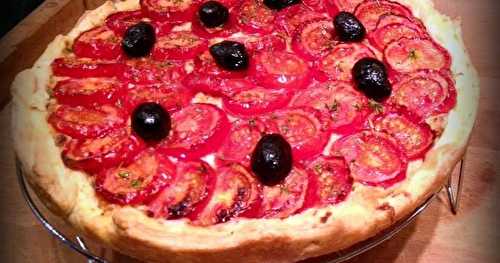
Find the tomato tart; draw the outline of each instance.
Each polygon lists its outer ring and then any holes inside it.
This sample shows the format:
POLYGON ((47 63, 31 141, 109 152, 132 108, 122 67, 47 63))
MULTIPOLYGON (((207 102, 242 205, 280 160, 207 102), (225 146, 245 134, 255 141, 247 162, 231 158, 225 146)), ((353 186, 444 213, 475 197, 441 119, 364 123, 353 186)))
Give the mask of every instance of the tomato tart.
POLYGON ((107 2, 95 10, 85 13, 70 33, 56 37, 33 67, 19 74, 13 84, 13 134, 16 155, 29 182, 46 205, 81 233, 117 251, 142 260, 158 262, 294 262, 342 250, 371 237, 405 217, 441 188, 465 151, 477 111, 479 91, 478 77, 463 44, 459 23, 438 12, 430 0, 211 0, 125 0, 107 2))

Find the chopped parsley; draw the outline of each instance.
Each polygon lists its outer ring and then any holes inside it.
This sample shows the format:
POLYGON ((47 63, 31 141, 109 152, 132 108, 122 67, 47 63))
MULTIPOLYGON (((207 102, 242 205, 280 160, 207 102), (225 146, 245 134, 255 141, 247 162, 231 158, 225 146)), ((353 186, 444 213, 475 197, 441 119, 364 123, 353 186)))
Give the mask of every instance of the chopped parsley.
POLYGON ((378 114, 380 114, 384 112, 384 109, 383 105, 375 101, 371 100, 370 100, 368 104, 368 105, 370 108, 371 109, 378 114))

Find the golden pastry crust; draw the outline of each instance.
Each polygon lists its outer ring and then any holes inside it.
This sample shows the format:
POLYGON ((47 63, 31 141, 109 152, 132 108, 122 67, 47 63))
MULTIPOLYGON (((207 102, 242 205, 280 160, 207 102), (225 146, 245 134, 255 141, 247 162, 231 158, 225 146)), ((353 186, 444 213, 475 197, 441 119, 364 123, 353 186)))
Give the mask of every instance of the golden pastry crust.
POLYGON ((89 178, 83 173, 66 168, 61 159, 61 154, 47 120, 47 105, 49 98, 47 91, 51 74, 50 63, 62 54, 67 44, 72 42, 80 33, 102 23, 107 16, 114 12, 139 8, 139 0, 108 2, 96 10, 85 13, 74 29, 66 36, 58 36, 32 68, 19 74, 12 86, 13 100, 13 129, 15 152, 30 183, 49 208, 84 234, 128 255, 148 261, 175 262, 260 262, 292 262, 337 251, 373 236, 398 220, 406 216, 430 196, 441 188, 454 167, 464 154, 476 115, 479 93, 479 83, 477 74, 470 61, 462 40, 459 22, 454 21, 435 10, 431 0, 398 0, 411 8, 416 16, 422 20, 435 40, 448 49, 452 56, 452 69, 458 93, 457 106, 448 116, 446 128, 424 160, 411 163, 405 181, 388 189, 369 187, 356 183, 347 200, 338 205, 324 208, 312 209, 285 219, 237 219, 227 223, 205 227, 193 226, 182 220, 166 220, 150 218, 137 208, 112 206, 102 210, 89 178))

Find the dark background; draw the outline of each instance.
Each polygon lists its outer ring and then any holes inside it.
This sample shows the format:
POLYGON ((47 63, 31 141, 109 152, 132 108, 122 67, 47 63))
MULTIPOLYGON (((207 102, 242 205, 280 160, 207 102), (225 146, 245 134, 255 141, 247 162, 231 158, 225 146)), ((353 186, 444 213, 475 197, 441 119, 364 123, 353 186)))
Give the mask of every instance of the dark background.
POLYGON ((2 6, 0 9, 0 38, 3 36, 28 14, 43 2, 43 0, 4 0, 0 2, 2 6))

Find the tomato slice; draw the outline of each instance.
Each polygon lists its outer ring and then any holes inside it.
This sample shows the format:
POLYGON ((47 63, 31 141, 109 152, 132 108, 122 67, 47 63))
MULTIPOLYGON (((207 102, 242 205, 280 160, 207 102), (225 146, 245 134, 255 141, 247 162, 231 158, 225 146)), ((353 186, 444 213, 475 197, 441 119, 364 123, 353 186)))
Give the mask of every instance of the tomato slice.
POLYGON ((423 156, 433 143, 434 136, 429 126, 423 122, 417 117, 402 108, 396 108, 388 111, 387 110, 382 114, 378 114, 371 118, 370 122, 375 130, 386 133, 393 137, 401 148, 405 150, 405 152, 409 159, 417 159, 423 156))
POLYGON ((311 20, 297 29, 296 33, 292 40, 292 48, 296 54, 306 60, 314 61, 328 53, 333 48, 335 44, 334 40, 335 36, 333 24, 330 20, 321 19, 319 20, 311 20))
POLYGON ((147 102, 155 102, 163 106, 163 108, 171 113, 180 109, 188 105, 190 102, 194 94, 184 87, 177 85, 137 85, 132 88, 128 89, 125 99, 125 103, 130 112, 133 112, 138 105, 147 102))
POLYGON ((354 180, 370 185, 387 187, 405 178, 406 170, 408 161, 406 156, 402 150, 391 140, 389 136, 371 131, 363 131, 340 139, 333 145, 333 154, 337 156, 342 156, 348 165, 352 176, 354 180))
POLYGON ((402 79, 393 86, 393 94, 389 101, 399 105, 405 106, 411 111, 424 118, 434 115, 448 112, 455 107, 456 104, 457 94, 454 83, 449 72, 445 71, 436 72, 438 71, 423 70, 403 76, 402 79))
POLYGON ((253 53, 269 51, 282 51, 287 48, 286 37, 282 35, 278 34, 270 34, 260 37, 251 37, 245 38, 244 43, 246 48, 249 53, 253 53))
POLYGON ((328 13, 333 17, 339 13, 340 11, 344 11, 352 13, 354 13, 354 12, 356 8, 360 3, 364 2, 364 0, 326 0, 325 3, 328 13))
POLYGON ((51 66, 53 71, 54 75, 75 78, 105 77, 113 77, 118 76, 122 74, 124 69, 123 65, 115 62, 103 61, 98 61, 90 59, 69 57, 63 58, 58 58, 54 60, 51 66))
POLYGON ((413 38, 426 37, 426 34, 424 32, 420 31, 418 27, 413 26, 409 23, 405 24, 399 23, 390 24, 385 26, 381 28, 377 28, 370 36, 370 41, 374 46, 380 50, 384 50, 388 44, 394 41, 398 40, 402 38, 413 38))
POLYGON ((180 62, 172 61, 157 62, 148 60, 138 59, 140 60, 127 60, 124 72, 121 77, 123 81, 129 82, 135 84, 147 85, 154 84, 178 84, 186 74, 184 64, 180 62))
POLYGON ((323 131, 321 122, 317 116, 319 113, 313 109, 309 108, 297 108, 295 109, 287 109, 274 112, 270 116, 269 122, 276 127, 279 133, 282 134, 292 147, 293 153, 293 159, 299 161, 299 160, 310 159, 321 153, 328 142, 328 135, 323 131))
POLYGON ((408 17, 412 17, 411 11, 406 7, 398 3, 390 1, 380 0, 367 0, 362 3, 358 5, 355 11, 356 16, 362 23, 365 27, 368 32, 372 31, 376 26, 381 16, 388 14, 393 14, 400 15, 408 17))
POLYGON ((308 185, 308 173, 303 169, 298 167, 294 167, 290 173, 285 179, 284 183, 272 187, 266 186, 263 187, 261 214, 262 217, 267 218, 285 218, 297 213, 301 210, 305 202, 308 185))
POLYGON ((220 79, 213 77, 208 76, 202 77, 198 75, 194 75, 192 76, 188 76, 187 81, 189 81, 188 85, 190 85, 191 89, 208 94, 214 96, 230 97, 242 90, 252 89, 256 85, 245 79, 220 79))
POLYGON ((400 15, 394 14, 389 13, 389 14, 382 15, 377 23, 376 28, 376 29, 380 29, 388 25, 393 24, 403 24, 411 27, 416 29, 421 32, 426 32, 425 27, 422 23, 421 21, 414 17, 408 17, 400 15))
POLYGON ((413 39, 407 38, 403 38, 389 44, 385 49, 384 54, 387 63, 395 71, 404 73, 408 73, 424 69, 435 70, 448 69, 451 65, 451 58, 447 50, 446 50, 430 39, 414 38, 413 39))
POLYGON ((98 59, 111 60, 118 59, 122 54, 121 41, 121 37, 117 35, 111 30, 105 26, 103 26, 94 28, 82 33, 75 41, 73 45, 73 51, 77 57, 92 58, 98 59))
POLYGON ((352 190, 353 181, 350 176, 350 172, 345 161, 341 158, 327 157, 321 156, 308 164, 307 168, 310 178, 305 207, 308 208, 313 207, 318 205, 323 206, 333 204, 337 204, 345 200, 352 190))
POLYGON ((54 88, 53 93, 59 103, 74 106, 90 106, 95 104, 100 105, 113 103, 124 94, 123 85, 114 79, 98 78, 88 78, 86 79, 69 79, 58 82, 54 88))
POLYGON ((280 29, 288 34, 288 36, 293 36, 297 28, 311 20, 315 20, 326 19, 328 18, 325 14, 318 12, 313 11, 310 9, 302 5, 294 5, 280 11, 276 18, 276 28, 280 29))
POLYGON ((352 69, 357 61, 363 58, 368 57, 375 57, 375 54, 371 51, 369 47, 363 44, 359 43, 344 43, 337 45, 327 54, 323 57, 318 64, 318 69, 322 74, 319 78, 328 79, 345 81, 349 81, 348 82, 352 80, 352 69))
POLYGON ((226 222, 235 217, 255 217, 256 210, 260 202, 260 186, 254 176, 252 175, 241 165, 235 163, 217 169, 217 176, 215 188, 211 199, 203 210, 198 216, 195 223, 201 225, 211 225, 226 222))
POLYGON ((117 36, 123 36, 127 29, 132 26, 142 21, 146 21, 146 18, 141 10, 131 11, 118 12, 111 15, 106 18, 105 23, 107 27, 114 31, 117 36))
POLYGON ((159 154, 151 150, 145 150, 132 162, 127 165, 109 169, 99 173, 96 179, 95 186, 96 192, 103 198, 109 202, 124 205, 140 204, 148 201, 169 184, 175 176, 175 167, 170 161, 159 154))
POLYGON ((195 57, 200 53, 204 52, 208 47, 208 41, 199 37, 195 35, 189 31, 173 31, 166 35, 158 38, 156 42, 155 47, 152 52, 152 57, 153 59, 162 61, 168 59, 191 59, 195 57))
POLYGON ((337 133, 347 134, 360 129, 370 111, 367 106, 368 102, 365 96, 358 92, 351 83, 340 81, 330 81, 311 86, 310 88, 297 92, 289 105, 296 107, 312 107, 320 112, 324 120, 323 122, 328 129, 337 133))
POLYGON ((309 85, 312 79, 312 72, 307 63, 297 56, 295 54, 284 51, 277 51, 273 52, 269 51, 267 52, 263 52, 256 54, 253 61, 252 61, 249 74, 261 85, 266 88, 301 89, 309 85))
POLYGON ((171 115, 172 121, 172 128, 171 133, 167 140, 160 146, 163 153, 177 157, 182 159, 191 160, 199 158, 209 153, 217 151, 221 141, 226 137, 230 130, 230 124, 225 113, 215 106, 207 104, 193 104, 181 110, 176 112, 171 115))
POLYGON ((245 0, 240 8, 237 18, 237 22, 242 31, 251 34, 264 34, 272 32, 274 27, 274 21, 276 12, 266 7, 261 0, 245 0))
POLYGON ((144 144, 140 140, 130 133, 130 130, 124 128, 113 131, 106 135, 96 138, 73 140, 66 144, 61 155, 65 165, 73 169, 82 170, 88 173, 93 174, 105 169, 124 163, 128 163, 130 161, 144 148, 144 144))
POLYGON ((200 208, 207 199, 213 190, 215 182, 215 174, 212 168, 206 163, 202 161, 194 161, 192 162, 179 162, 175 165, 177 166, 176 177, 170 186, 166 187, 157 197, 148 204, 148 210, 151 215, 155 217, 161 217, 169 219, 173 219, 188 216, 198 213, 200 208))
POLYGON ((268 89, 256 86, 254 88, 243 90, 234 94, 232 97, 223 97, 223 106, 225 110, 234 115, 245 117, 246 116, 255 116, 271 112, 286 107, 291 98, 291 93, 284 89, 268 89))
POLYGON ((170 23, 185 22, 192 18, 198 7, 199 0, 141 0, 140 3, 142 11, 148 16, 156 20, 163 21, 167 21, 170 23))
POLYGON ((110 105, 94 106, 90 108, 80 106, 74 107, 64 105, 60 105, 50 116, 48 120, 57 131, 75 138, 94 138, 104 134, 111 130, 124 125, 125 123, 125 118, 123 113, 117 108, 110 105))
POLYGON ((232 127, 230 133, 222 143, 222 145, 218 152, 217 157, 224 162, 242 162, 245 164, 249 164, 251 153, 262 136, 271 130, 261 119, 250 119, 248 120, 238 120, 232 124, 232 127))
POLYGON ((322 12, 326 11, 326 3, 324 3, 329 1, 321 0, 302 0, 302 4, 306 7, 314 11, 318 12, 322 12))

